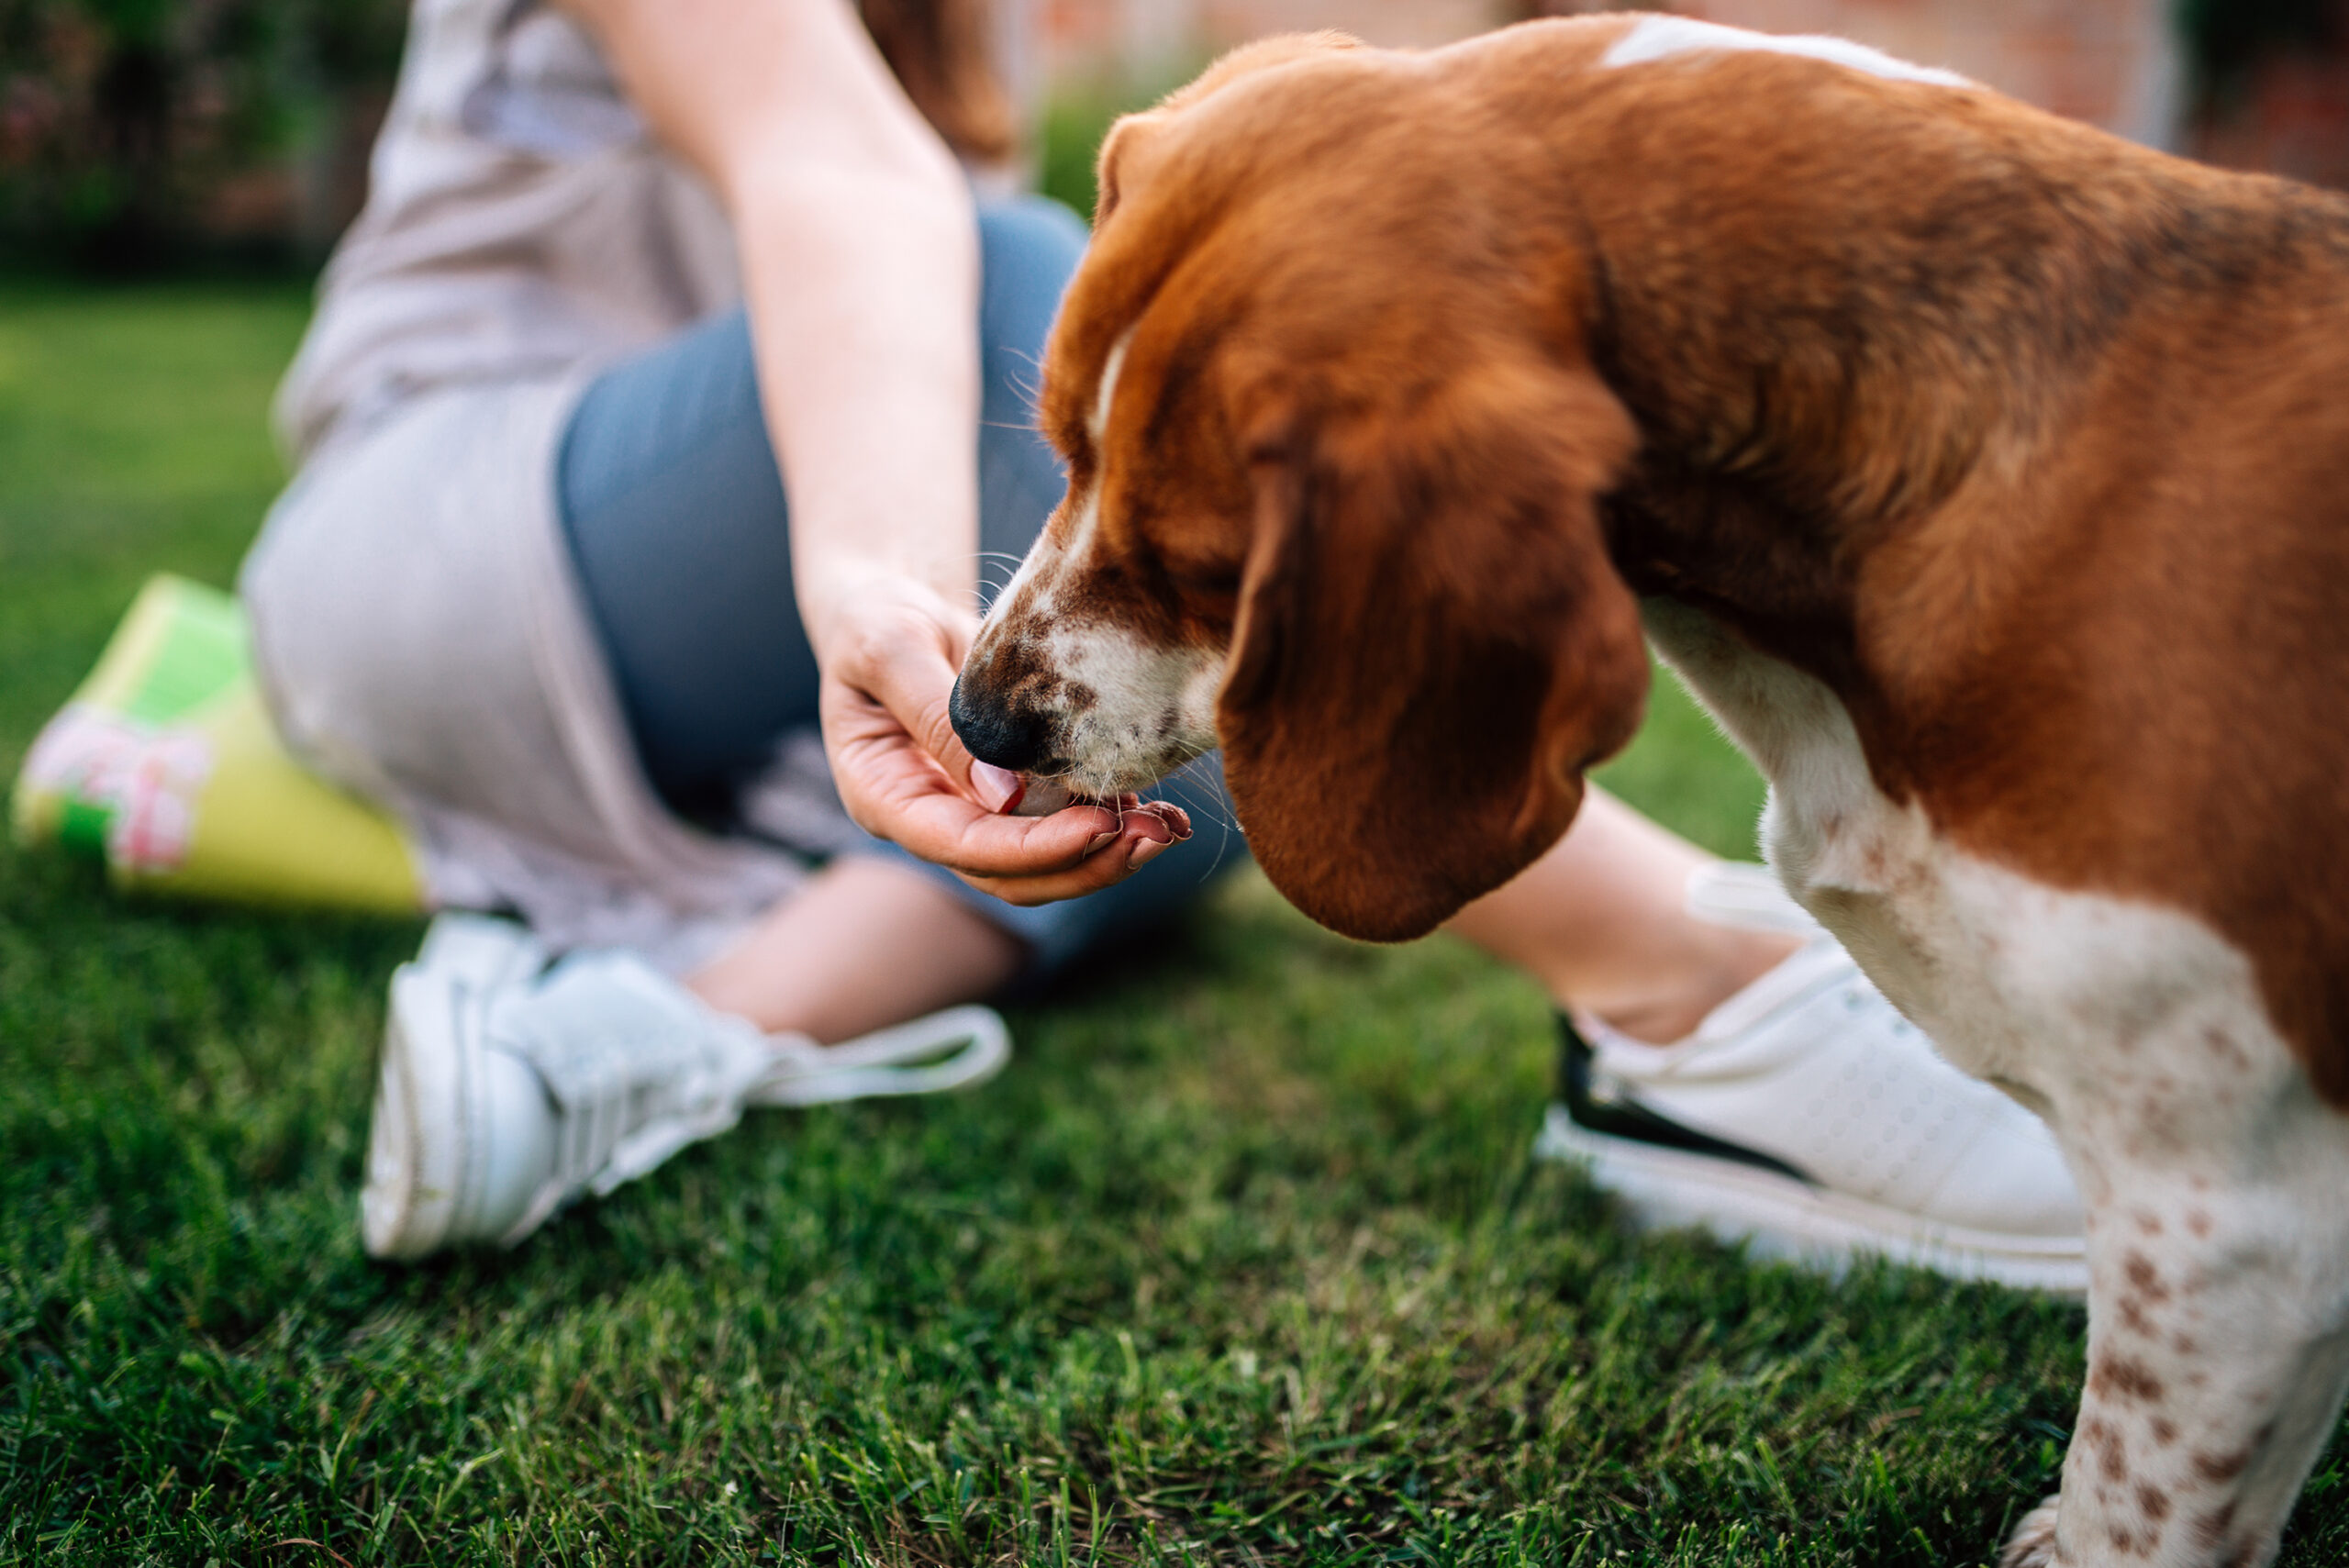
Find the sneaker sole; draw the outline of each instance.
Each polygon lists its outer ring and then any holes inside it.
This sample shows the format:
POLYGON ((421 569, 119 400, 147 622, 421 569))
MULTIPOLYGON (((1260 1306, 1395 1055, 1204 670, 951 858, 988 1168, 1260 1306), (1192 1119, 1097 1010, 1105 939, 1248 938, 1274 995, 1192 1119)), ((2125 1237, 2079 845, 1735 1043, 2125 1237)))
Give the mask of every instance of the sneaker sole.
POLYGON ((462 1126, 466 1104, 460 1018, 463 988, 453 977, 425 973, 409 964, 395 973, 370 1135, 366 1183, 361 1196, 362 1242, 370 1256, 408 1262, 436 1251, 449 1236, 462 1184, 465 1129, 462 1126), (437 1128, 442 1136, 424 1136, 437 1128))
POLYGON ((436 921, 417 959, 398 968, 392 982, 361 1207, 362 1244, 372 1257, 411 1262, 443 1247, 469 1217, 458 1213, 468 1173, 484 1156, 468 1111, 481 1103, 481 1053, 462 1015, 478 990, 518 964, 536 962, 537 947, 526 931, 506 921, 446 915, 436 921))
POLYGON ((1935 1225, 1904 1212, 1808 1184, 1790 1176, 1708 1155, 1685 1152, 1593 1131, 1574 1121, 1565 1105, 1552 1104, 1532 1151, 1534 1158, 1582 1164, 1596 1184, 1618 1196, 1642 1229, 1698 1228, 1726 1240, 1746 1242, 1753 1255, 1791 1261, 1839 1272, 1858 1257, 1876 1256, 1962 1279, 1987 1281, 2076 1299, 2086 1296, 2088 1273, 2083 1240, 2013 1235, 1935 1225))

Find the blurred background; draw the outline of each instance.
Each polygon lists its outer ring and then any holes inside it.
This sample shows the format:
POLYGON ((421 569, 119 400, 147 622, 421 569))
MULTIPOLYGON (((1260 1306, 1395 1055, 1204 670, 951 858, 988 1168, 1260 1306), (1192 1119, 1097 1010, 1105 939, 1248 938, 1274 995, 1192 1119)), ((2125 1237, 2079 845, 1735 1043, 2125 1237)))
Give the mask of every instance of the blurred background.
MULTIPOLYGON (((396 70, 406 6, 402 0, 0 0, 0 265, 102 273, 228 266, 302 269, 315 265, 363 200, 367 150, 396 70)), ((2349 186, 2349 0, 1687 0, 1664 9, 1767 30, 1841 33, 1922 62, 1946 65, 2032 102, 2192 157, 2349 186)), ((1432 44, 1528 16, 1616 8, 1581 0, 997 0, 1002 55, 1033 127, 1028 166, 1048 189, 1085 204, 1092 139, 1108 114, 1177 83, 1219 50, 1267 31, 1338 26, 1384 44, 1432 44)))
MULTIPOLYGON (((352 1227, 388 974, 416 946, 420 922, 109 897, 95 865, 0 834, 0 1562, 413 1562, 804 1561, 1720 1562, 1936 1568, 1974 1556, 2054 1485, 2082 1371, 2076 1308, 1880 1269, 1833 1284, 1687 1237, 1631 1239, 1578 1175, 1525 1160, 1547 1094, 1554 1037, 1546 996, 1456 941, 1359 948, 1309 927, 1251 873, 1142 964, 1108 961, 1014 1019, 1020 1062, 986 1093, 780 1116, 696 1150, 531 1248, 396 1272, 368 1264, 352 1227)), ((226 587, 284 474, 264 413, 309 314, 311 276, 365 195, 368 150, 399 63, 405 0, 0 0, 0 782, 76 687, 152 573, 226 587)), ((1676 8, 1726 23, 1853 36, 2180 152, 2349 186, 2349 0, 1687 0, 1676 8)), ((1575 0, 992 0, 997 47, 1029 130, 1018 171, 1083 210, 1108 117, 1182 81, 1216 51, 1262 31, 1334 25, 1386 43, 1434 43, 1575 0)), ((1674 683, 1658 681, 1640 740, 1600 776, 1620 796, 1720 854, 1752 856, 1763 784, 1674 683)), ((2349 1432, 2310 1482, 2283 1568, 2349 1563, 2349 1432)), ((876 32, 907 0, 859 0, 876 32)))

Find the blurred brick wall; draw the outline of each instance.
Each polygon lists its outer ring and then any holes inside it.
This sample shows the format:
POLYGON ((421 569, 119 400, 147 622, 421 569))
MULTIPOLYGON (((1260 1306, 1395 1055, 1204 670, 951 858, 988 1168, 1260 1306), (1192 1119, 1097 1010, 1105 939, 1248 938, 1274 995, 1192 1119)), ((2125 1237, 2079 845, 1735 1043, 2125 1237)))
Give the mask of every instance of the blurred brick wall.
POLYGON ((2183 72, 2165 0, 1678 0, 1669 9, 1728 24, 1778 33, 1823 33, 1854 39, 1918 63, 1943 66, 2032 103, 2162 147, 2175 147, 2181 117, 2183 72))
MULTIPOLYGON (((1860 39, 1919 62, 1945 65, 2031 101, 2164 146, 2174 142, 2180 114, 2178 56, 2166 24, 2166 0, 1675 0, 1667 9, 1721 22, 1775 32, 1824 32, 1860 39)), ((1381 44, 1435 44, 1523 17, 1618 8, 1586 0, 1038 0, 1035 41, 1042 48, 1045 78, 1060 83, 1111 74, 1146 84, 1181 74, 1210 54, 1264 32, 1338 27, 1381 44)))
POLYGON ((1049 83, 1097 83, 1105 77, 1149 85, 1187 73, 1209 57, 1264 33, 1299 33, 1315 28, 1342 28, 1378 45, 1437 45, 1511 20, 1509 0, 1029 0, 1029 34, 1049 83))
POLYGON ((1241 41, 1268 33, 1335 28, 1388 46, 1435 45, 1513 19, 1509 0, 1027 0, 1033 9, 1030 38, 1040 51, 1043 76, 1051 83, 1082 84, 1110 79, 1152 88, 1187 74, 1211 56, 1241 41))
MULTIPOLYGON (((1651 6, 1767 31, 1830 33, 1865 41, 1903 58, 1949 67, 2033 103, 2155 145, 2238 167, 2264 168, 2349 187, 2349 57, 2276 58, 2261 62, 2239 89, 2199 107, 2189 101, 2188 72, 2170 22, 2173 0, 1672 0, 1651 6)), ((1042 82, 1057 85, 1116 83, 1148 90, 1169 84, 1222 49, 1262 33, 1334 26, 1384 44, 1432 44, 1528 16, 1614 9, 1601 0, 1028 0, 1034 8, 1027 35, 1042 82)))
POLYGON ((1442 43, 1495 26, 1505 8, 1491 0, 1203 0, 1198 7, 1205 30, 1215 39, 1243 38, 1267 31, 1292 31, 1335 28, 1349 31, 1372 42, 1390 46, 1421 46, 1442 43))

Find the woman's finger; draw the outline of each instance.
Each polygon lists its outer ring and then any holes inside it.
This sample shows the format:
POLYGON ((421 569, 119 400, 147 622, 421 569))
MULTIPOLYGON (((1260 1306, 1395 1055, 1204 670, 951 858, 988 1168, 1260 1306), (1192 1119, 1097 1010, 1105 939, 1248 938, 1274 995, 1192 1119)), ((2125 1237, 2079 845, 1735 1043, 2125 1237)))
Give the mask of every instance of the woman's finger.
POLYGON ((951 628, 932 626, 925 636, 907 636, 872 646, 853 674, 855 685, 874 702, 935 762, 958 788, 969 791, 973 759, 952 729, 950 703, 959 665, 949 659, 955 644, 951 628))
MULTIPOLYGON (((1021 877, 1000 877, 963 873, 965 882, 1010 904, 1028 906, 1083 896, 1115 884, 1182 841, 1188 834, 1163 836, 1138 822, 1130 824, 1110 843, 1076 866, 1062 872, 1021 877)), ((1163 825, 1163 819, 1152 817, 1152 821, 1163 825)))
POLYGON ((841 772, 856 773, 861 765, 888 770, 896 779, 875 783, 872 794, 881 801, 875 815, 894 840, 920 857, 945 866, 1017 903, 1044 902, 1096 890, 1127 875, 1134 849, 1143 842, 1170 845, 1191 835, 1188 816, 1173 805, 1158 803, 1120 813, 1097 806, 1076 806, 1043 817, 1019 817, 987 812, 950 786, 918 751, 905 743, 891 752, 865 754, 853 748, 843 754, 841 772))

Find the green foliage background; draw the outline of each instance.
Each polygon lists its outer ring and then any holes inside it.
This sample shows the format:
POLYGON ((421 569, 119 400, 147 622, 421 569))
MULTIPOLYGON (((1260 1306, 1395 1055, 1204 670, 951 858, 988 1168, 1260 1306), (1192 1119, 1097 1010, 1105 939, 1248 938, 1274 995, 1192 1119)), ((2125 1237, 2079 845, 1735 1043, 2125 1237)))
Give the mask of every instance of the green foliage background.
POLYGON ((92 268, 153 267, 202 258, 207 205, 228 177, 265 167, 289 172, 333 139, 341 117, 370 94, 380 94, 395 73, 406 8, 397 0, 0 0, 0 258, 92 268))
MULTIPOLYGON (((217 259, 221 250, 211 208, 227 182, 262 170, 316 185, 355 177, 334 161, 357 126, 367 123, 395 74, 407 9, 402 0, 0 0, 0 262, 105 270, 171 268, 217 259)), ((2250 66, 2268 51, 2341 47, 2346 37, 2343 0, 2174 0, 2199 89, 2209 98, 2239 89, 2250 66)), ((1093 122, 1115 93, 1074 85, 1049 108, 1042 144, 1047 188, 1090 195, 1089 148, 1056 133, 1058 121, 1093 122)), ((313 261, 328 234, 287 232, 262 244, 259 253, 282 263, 313 261)), ((330 210, 350 193, 313 189, 305 199, 330 210)))

